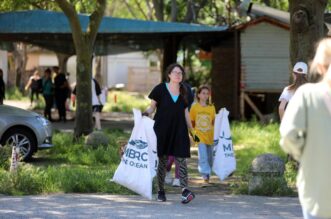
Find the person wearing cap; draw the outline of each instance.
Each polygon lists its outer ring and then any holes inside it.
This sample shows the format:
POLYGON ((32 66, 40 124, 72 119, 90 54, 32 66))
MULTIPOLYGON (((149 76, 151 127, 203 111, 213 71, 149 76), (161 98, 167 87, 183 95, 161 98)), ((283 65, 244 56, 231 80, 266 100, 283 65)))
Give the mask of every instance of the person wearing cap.
POLYGON ((308 67, 306 63, 304 62, 298 62, 294 65, 293 70, 293 78, 294 80, 292 84, 284 88, 284 89, 279 99, 280 104, 278 109, 279 111, 280 120, 282 120, 286 107, 288 103, 294 94, 297 89, 308 81, 307 79, 308 67))
POLYGON ((309 83, 305 84, 298 89, 288 105, 287 109, 280 127, 280 145, 285 152, 291 154, 300 164, 299 170, 297 176, 296 183, 298 190, 298 194, 303 213, 304 219, 331 219, 331 171, 326 169, 331 166, 330 153, 331 155, 331 136, 330 132, 331 128, 331 39, 325 38, 319 44, 314 58, 311 64, 311 68, 310 73, 315 74, 316 71, 321 77, 320 83, 309 83))

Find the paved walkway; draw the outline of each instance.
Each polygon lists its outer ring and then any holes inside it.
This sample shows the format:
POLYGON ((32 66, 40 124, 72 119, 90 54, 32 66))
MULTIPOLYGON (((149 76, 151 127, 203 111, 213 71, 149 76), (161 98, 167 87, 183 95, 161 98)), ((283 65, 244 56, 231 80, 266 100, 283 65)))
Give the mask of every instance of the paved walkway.
POLYGON ((179 195, 167 195, 168 201, 164 203, 160 203, 155 201, 149 201, 138 196, 99 195, 97 194, 62 194, 60 195, 12 197, 0 196, 0 218, 18 218, 22 219, 29 218, 89 218, 156 218, 167 219, 171 218, 208 219, 220 218, 223 219, 297 219, 302 218, 300 206, 297 199, 293 198, 277 198, 248 196, 229 196, 207 195, 199 195, 190 203, 186 205, 179 203, 179 195))

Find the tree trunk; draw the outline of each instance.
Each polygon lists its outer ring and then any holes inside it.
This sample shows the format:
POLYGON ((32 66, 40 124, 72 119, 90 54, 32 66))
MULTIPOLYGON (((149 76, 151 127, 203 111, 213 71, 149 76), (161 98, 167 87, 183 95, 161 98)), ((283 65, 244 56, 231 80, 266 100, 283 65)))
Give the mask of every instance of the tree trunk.
POLYGON ((56 53, 57 58, 59 63, 59 71, 65 73, 67 73, 67 62, 71 55, 59 53, 56 53))
POLYGON ((15 45, 15 49, 13 52, 15 60, 15 68, 16 76, 15 83, 16 87, 23 91, 24 87, 24 85, 22 81, 23 74, 24 74, 27 62, 27 49, 25 44, 21 43, 16 43, 15 45))
POLYGON ((87 43, 80 46, 81 52, 77 54, 77 65, 76 69, 77 73, 76 78, 77 78, 76 89, 76 98, 77 102, 76 108, 75 127, 74 134, 76 138, 82 135, 87 135, 93 131, 92 114, 92 96, 91 91, 92 69, 92 61, 91 63, 92 56, 92 52, 87 48, 87 43))
POLYGON ((162 0, 153 0, 153 4, 155 12, 155 16, 158 21, 164 21, 164 11, 163 13, 164 7, 164 1, 162 0))
POLYGON ((74 136, 77 137, 91 133, 93 129, 92 118, 92 98, 91 89, 92 67, 92 55, 94 47, 94 44, 101 21, 103 17, 106 6, 106 0, 97 0, 96 3, 95 9, 89 17, 88 27, 84 30, 83 30, 76 10, 74 6, 66 0, 55 0, 67 17, 72 31, 72 37, 74 42, 77 59, 77 73, 76 96, 77 103, 74 136))
POLYGON ((180 40, 179 38, 174 36, 171 38, 169 38, 165 40, 164 44, 163 55, 162 70, 161 75, 162 73, 162 81, 165 81, 167 77, 165 70, 169 65, 176 62, 177 60, 177 54, 179 46, 180 40))
POLYGON ((239 58, 238 49, 235 42, 240 40, 236 37, 231 36, 222 39, 220 44, 212 47, 212 67, 211 72, 212 100, 215 104, 216 110, 218 110, 223 107, 226 107, 230 112, 229 118, 234 119, 232 118, 238 119, 239 117, 239 70, 237 69, 240 65, 238 62, 239 58))
POLYGON ((325 36, 324 23, 324 11, 326 7, 327 0, 289 0, 290 19, 290 23, 291 27, 290 34, 290 59, 292 66, 298 61, 302 61, 308 63, 313 57, 315 53, 315 46, 318 41, 325 36))
POLYGON ((171 22, 175 22, 177 21, 178 11, 177 1, 176 0, 172 0, 171 3, 171 22))

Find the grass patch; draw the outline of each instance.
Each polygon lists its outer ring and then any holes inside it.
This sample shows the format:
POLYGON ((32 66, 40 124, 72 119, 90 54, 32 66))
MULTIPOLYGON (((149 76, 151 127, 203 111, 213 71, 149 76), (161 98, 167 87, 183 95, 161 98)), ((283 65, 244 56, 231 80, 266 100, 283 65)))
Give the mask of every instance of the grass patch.
POLYGON ((15 86, 13 86, 7 89, 6 90, 6 99, 9 100, 22 100, 27 101, 30 99, 26 96, 24 96, 24 94, 15 86))
MULTIPOLYGON (((12 195, 38 194, 57 193, 98 193, 121 194, 135 194, 124 187, 109 181, 112 177, 120 161, 119 152, 119 140, 128 139, 130 135, 120 130, 113 130, 107 129, 103 131, 109 136, 109 144, 94 148, 84 146, 84 137, 74 142, 71 134, 58 132, 54 133, 53 140, 55 147, 49 150, 44 150, 40 151, 35 155, 35 159, 30 163, 20 163, 20 167, 18 172, 14 174, 8 172, 9 166, 8 159, 4 159, 0 158, 2 162, 0 166, 0 193, 12 195)), ((268 153, 276 154, 285 160, 287 155, 280 149, 279 142, 279 124, 274 124, 262 125, 255 121, 250 122, 231 122, 231 128, 237 163, 237 170, 229 183, 229 187, 233 193, 248 194, 248 182, 251 176, 250 171, 250 167, 251 163, 255 157, 261 154, 268 153)), ((285 181, 281 181, 273 180, 254 194, 271 195, 293 195, 293 189, 295 185, 296 171, 294 164, 286 163, 285 181)), ((197 163, 193 163, 189 170, 190 176, 197 177, 201 177, 196 168, 197 163)), ((0 155, 10 154, 10 151, 0 151, 0 155)))
POLYGON ((141 94, 127 92, 121 91, 112 91, 108 93, 108 98, 107 102, 104 107, 104 111, 109 112, 125 112, 130 113, 132 112, 132 108, 136 108, 142 110, 140 111, 144 111, 149 105, 150 101, 148 98, 141 94), (116 98, 116 102, 115 104, 115 100, 116 98))
MULTIPOLYGON (((235 175, 239 179, 235 184, 231 185, 234 193, 244 194, 248 194, 248 182, 251 177, 250 167, 253 160, 259 155, 267 153, 275 154, 285 161, 287 155, 282 150, 279 145, 280 136, 279 131, 279 124, 275 123, 263 125, 256 121, 251 121, 247 122, 232 122, 231 127, 233 141, 237 164, 237 168, 235 175)), ((254 191, 254 195, 266 195, 270 196, 275 195, 288 195, 292 196, 294 193, 293 189, 295 188, 295 180, 297 172, 293 164, 287 163, 284 176, 285 181, 279 180, 270 180, 270 182, 265 184, 259 191, 254 191)))
POLYGON ((112 177, 120 161, 118 153, 119 146, 116 142, 118 138, 128 139, 129 135, 119 130, 106 130, 107 135, 109 135, 110 140, 107 146, 100 147, 93 149, 84 145, 84 139, 82 138, 77 142, 73 142, 71 134, 65 133, 56 133, 53 138, 55 147, 50 150, 39 151, 36 155, 34 160, 30 163, 20 163, 19 169, 17 173, 9 173, 7 168, 0 168, 0 193, 4 194, 13 195, 41 194, 54 193, 70 193, 74 192, 87 193, 99 193, 122 194, 134 194, 127 189, 109 181, 112 177))

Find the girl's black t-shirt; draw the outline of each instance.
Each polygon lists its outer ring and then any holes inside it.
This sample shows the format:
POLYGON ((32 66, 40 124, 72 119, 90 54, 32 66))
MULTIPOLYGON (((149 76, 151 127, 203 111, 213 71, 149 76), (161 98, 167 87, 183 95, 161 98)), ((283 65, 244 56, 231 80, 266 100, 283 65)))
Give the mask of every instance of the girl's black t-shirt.
POLYGON ((156 113, 154 117, 155 122, 154 126, 154 130, 156 134, 157 138, 157 151, 159 157, 166 155, 172 155, 176 157, 181 157, 183 158, 190 157, 190 144, 187 125, 185 117, 185 109, 189 106, 185 102, 181 95, 179 96, 176 102, 174 102, 169 91, 168 90, 165 83, 161 83, 154 88, 149 95, 149 98, 157 102, 157 106, 156 113))

